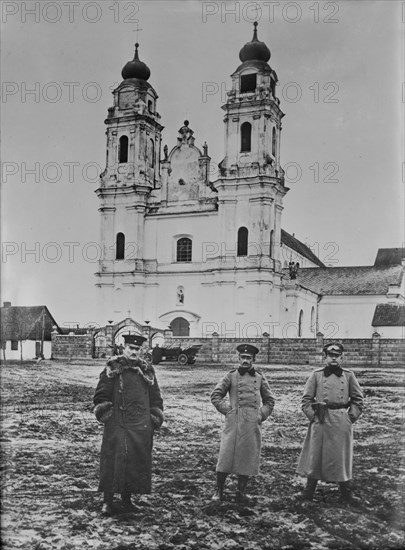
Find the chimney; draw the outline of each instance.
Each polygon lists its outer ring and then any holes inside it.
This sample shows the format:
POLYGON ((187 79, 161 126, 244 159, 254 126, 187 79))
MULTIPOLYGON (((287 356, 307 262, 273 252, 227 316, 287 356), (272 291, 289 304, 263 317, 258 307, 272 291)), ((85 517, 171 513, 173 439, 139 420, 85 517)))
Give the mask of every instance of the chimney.
POLYGON ((3 302, 3 306, 4 308, 8 308, 11 307, 11 302, 3 302))

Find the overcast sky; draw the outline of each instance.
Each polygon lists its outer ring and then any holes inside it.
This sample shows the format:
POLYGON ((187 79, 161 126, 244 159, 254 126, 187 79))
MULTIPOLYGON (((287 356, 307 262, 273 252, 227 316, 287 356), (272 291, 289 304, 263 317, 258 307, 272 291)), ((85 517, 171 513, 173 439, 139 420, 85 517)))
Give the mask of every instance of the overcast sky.
POLYGON ((121 69, 133 56, 137 23, 139 27, 140 57, 151 68, 150 82, 159 95, 158 108, 164 128, 163 141, 171 149, 176 143, 177 131, 187 118, 200 148, 206 140, 213 163, 213 181, 216 163, 223 159, 223 105, 231 74, 239 65, 239 49, 252 38, 253 20, 259 20, 258 36, 271 50, 270 64, 280 78, 277 91, 284 114, 281 142, 281 162, 287 170, 286 185, 291 188, 284 201, 282 227, 310 246, 327 265, 371 265, 379 247, 399 247, 403 241, 403 103, 402 98, 404 13, 401 1, 276 2, 108 1, 91 2, 49 2, 2 2, 2 242, 2 299, 17 305, 47 305, 59 324, 105 322, 96 318, 94 276, 97 264, 100 223, 96 193, 99 171, 105 167, 105 124, 108 107, 112 105, 112 89, 121 82, 121 69))

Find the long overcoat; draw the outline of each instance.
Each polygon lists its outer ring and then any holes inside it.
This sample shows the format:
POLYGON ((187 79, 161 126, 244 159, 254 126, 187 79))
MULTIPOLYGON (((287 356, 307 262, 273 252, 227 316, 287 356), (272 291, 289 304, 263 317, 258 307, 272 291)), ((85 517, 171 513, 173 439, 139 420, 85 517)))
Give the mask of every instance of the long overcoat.
POLYGON ((100 474, 99 491, 114 493, 151 493, 151 477, 153 434, 157 418, 163 419, 163 402, 157 380, 152 365, 148 366, 147 377, 139 367, 128 368, 131 363, 121 356, 108 361, 107 368, 101 374, 95 393, 94 402, 96 406, 110 401, 113 405, 111 417, 105 422, 100 461, 100 474))
POLYGON ((302 409, 310 422, 302 450, 299 459, 297 470, 298 474, 320 480, 338 482, 348 482, 352 477, 353 443, 353 423, 361 416, 363 405, 363 395, 359 384, 353 372, 344 368, 342 376, 332 374, 326 378, 323 368, 314 371, 307 380, 302 399, 302 409), (320 419, 314 412, 312 404, 317 402, 342 405, 347 404, 347 408, 333 409, 326 409, 324 422, 320 424, 320 419))
POLYGON ((211 401, 218 411, 226 417, 221 439, 219 456, 216 468, 216 472, 232 473, 249 476, 259 474, 261 443, 261 424, 272 412, 274 405, 274 398, 271 392, 269 384, 264 375, 259 370, 253 370, 253 376, 248 372, 241 376, 237 369, 233 369, 220 381, 211 394, 211 401), (229 393, 229 403, 225 398, 229 393))

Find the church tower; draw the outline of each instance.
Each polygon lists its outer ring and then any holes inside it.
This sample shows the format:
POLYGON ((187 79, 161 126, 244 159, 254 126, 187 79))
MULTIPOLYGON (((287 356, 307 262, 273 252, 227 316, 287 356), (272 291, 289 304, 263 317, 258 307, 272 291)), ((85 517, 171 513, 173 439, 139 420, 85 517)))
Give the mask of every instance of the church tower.
MULTIPOLYGON (((282 200, 288 190, 284 185, 284 173, 280 163, 280 142, 283 113, 280 108, 280 101, 276 95, 277 74, 268 64, 271 54, 266 44, 258 40, 257 31, 257 23, 255 21, 253 37, 240 51, 239 56, 242 63, 231 76, 232 80, 232 88, 228 95, 228 100, 222 108, 225 112, 225 157, 220 164, 220 178, 214 184, 218 192, 221 242, 225 243, 226 257, 221 259, 227 263, 230 256, 229 251, 235 250, 235 257, 255 256, 259 266, 280 271, 280 252, 282 200)), ((245 267, 242 261, 234 267, 245 267)))
POLYGON ((160 116, 157 111, 157 93, 148 82, 151 73, 147 65, 139 59, 137 42, 133 60, 128 62, 122 70, 123 82, 113 91, 114 105, 108 109, 108 116, 105 122, 107 128, 106 167, 100 178, 100 187, 96 191, 100 201, 102 254, 99 265, 97 286, 105 290, 102 294, 105 311, 120 310, 133 304, 137 294, 132 291, 134 286, 143 284, 144 260, 144 241, 145 217, 148 197, 155 188, 159 187, 160 175, 161 132, 163 128, 159 122, 160 116))
POLYGON ((223 296, 222 309, 224 317, 230 309, 228 304, 235 304, 234 318, 243 327, 256 325, 260 326, 259 334, 271 330, 268 324, 278 320, 281 304, 282 280, 282 268, 280 251, 282 202, 288 189, 284 184, 284 173, 280 163, 280 140, 283 114, 276 94, 277 74, 268 63, 271 53, 265 43, 259 41, 257 34, 257 23, 254 23, 253 39, 244 45, 239 54, 241 63, 232 76, 232 89, 228 93, 227 103, 221 108, 225 111, 225 156, 219 165, 219 178, 213 184, 218 192, 218 257, 212 259, 212 269, 218 268, 219 301, 223 296))

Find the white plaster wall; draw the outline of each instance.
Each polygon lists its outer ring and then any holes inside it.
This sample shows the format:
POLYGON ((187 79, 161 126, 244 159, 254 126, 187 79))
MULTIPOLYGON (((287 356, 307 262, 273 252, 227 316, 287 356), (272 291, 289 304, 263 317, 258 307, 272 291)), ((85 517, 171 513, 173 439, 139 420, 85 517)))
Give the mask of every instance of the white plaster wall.
MULTIPOLYGON (((23 359, 26 360, 35 359, 36 356, 35 351, 35 341, 27 340, 22 342, 23 355, 23 359)), ((6 341, 6 360, 21 360, 20 341, 18 344, 18 350, 11 350, 11 341, 6 341)), ((47 341, 44 341, 43 351, 45 359, 51 359, 51 342, 47 341)), ((3 350, 1 350, 1 359, 3 359, 3 350)))
POLYGON ((205 267, 197 264, 205 261, 204 251, 211 251, 212 247, 207 246, 207 243, 218 243, 218 232, 217 225, 218 217, 216 212, 212 212, 193 214, 182 214, 180 213, 174 216, 164 216, 147 218, 145 224, 145 242, 144 255, 145 259, 159 260, 159 270, 164 271, 168 270, 175 271, 186 269, 188 271, 197 271, 205 267), (175 242, 182 236, 187 236, 192 239, 193 244, 192 251, 192 263, 180 263, 176 262, 176 251, 175 242))
POLYGON ((371 327, 373 328, 373 332, 377 332, 380 334, 381 338, 392 339, 405 339, 405 327, 403 326, 392 327, 390 326, 384 326, 386 327, 380 326, 382 327, 371 327))
POLYGON ((387 298, 383 295, 369 295, 367 296, 324 296, 320 302, 319 307, 319 330, 324 334, 325 338, 370 338, 375 330, 371 325, 376 305, 380 303, 387 303, 387 298))
POLYGON ((301 310, 303 312, 301 338, 316 338, 316 321, 317 295, 308 291, 296 288, 298 289, 293 290, 287 289, 286 293, 285 308, 286 314, 279 331, 279 337, 286 338, 298 338, 299 318, 301 310), (311 326, 311 320, 313 316, 314 324, 315 325, 311 326), (314 308, 314 312, 312 317, 312 308, 314 308))

